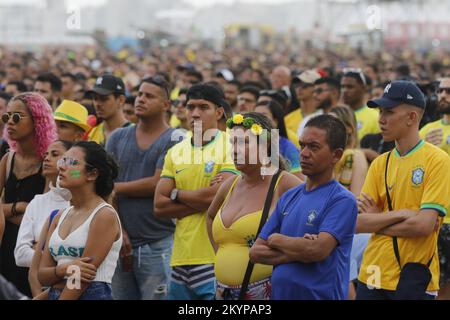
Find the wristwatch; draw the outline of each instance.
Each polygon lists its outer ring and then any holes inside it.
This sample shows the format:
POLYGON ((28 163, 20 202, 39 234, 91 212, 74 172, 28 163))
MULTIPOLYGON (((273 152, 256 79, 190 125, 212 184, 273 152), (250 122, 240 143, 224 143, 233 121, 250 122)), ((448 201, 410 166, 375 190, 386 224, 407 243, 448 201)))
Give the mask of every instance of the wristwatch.
POLYGON ((170 200, 174 202, 176 202, 178 197, 178 194, 179 190, 177 189, 173 189, 170 194, 170 200))

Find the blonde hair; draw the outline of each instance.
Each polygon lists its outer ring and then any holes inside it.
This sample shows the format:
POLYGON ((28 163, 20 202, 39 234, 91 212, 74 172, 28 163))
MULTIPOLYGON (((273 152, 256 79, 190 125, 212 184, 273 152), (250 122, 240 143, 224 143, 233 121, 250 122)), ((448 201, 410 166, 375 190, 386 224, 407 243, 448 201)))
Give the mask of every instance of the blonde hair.
POLYGON ((350 129, 351 133, 347 133, 347 144, 346 148, 349 149, 359 148, 359 142, 357 132, 358 131, 357 126, 357 122, 355 114, 353 110, 348 107, 344 106, 338 106, 331 109, 330 113, 334 114, 339 119, 344 123, 346 129, 350 129))

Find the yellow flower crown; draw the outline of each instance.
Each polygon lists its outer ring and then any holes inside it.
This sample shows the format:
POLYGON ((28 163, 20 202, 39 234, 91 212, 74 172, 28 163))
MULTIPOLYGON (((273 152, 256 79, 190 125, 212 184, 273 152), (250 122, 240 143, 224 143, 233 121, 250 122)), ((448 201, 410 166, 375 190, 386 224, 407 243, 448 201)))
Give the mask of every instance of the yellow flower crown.
POLYGON ((231 129, 236 126, 242 126, 246 129, 250 129, 253 134, 257 136, 260 136, 263 132, 263 127, 259 124, 256 121, 256 120, 250 117, 244 118, 245 117, 241 114, 237 114, 232 117, 232 118, 228 119, 226 124, 229 129, 231 129))

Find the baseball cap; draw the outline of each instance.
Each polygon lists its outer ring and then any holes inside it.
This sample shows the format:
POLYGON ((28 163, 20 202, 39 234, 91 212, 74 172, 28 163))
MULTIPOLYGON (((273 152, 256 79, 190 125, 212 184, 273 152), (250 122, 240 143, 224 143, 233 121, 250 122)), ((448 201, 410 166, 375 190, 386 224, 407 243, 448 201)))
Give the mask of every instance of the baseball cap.
POLYGON ((225 98, 223 91, 215 86, 206 84, 198 84, 192 86, 188 91, 186 101, 194 99, 202 99, 213 103, 221 107, 226 108, 228 105, 225 98))
POLYGON ((317 71, 313 69, 309 70, 307 70, 303 72, 295 77, 294 76, 293 82, 300 81, 307 84, 313 84, 319 79, 322 77, 320 73, 317 71))
POLYGON ((73 101, 68 100, 64 100, 59 107, 55 110, 54 117, 54 121, 62 121, 71 123, 81 128, 85 132, 89 131, 92 128, 87 124, 88 116, 88 112, 86 108, 80 104, 73 101))
POLYGON ((226 69, 221 69, 223 70, 218 71, 216 75, 218 77, 220 77, 226 80, 226 81, 230 81, 234 80, 234 76, 232 72, 230 70, 226 69))
POLYGON ((176 69, 180 71, 184 71, 189 70, 195 71, 196 69, 194 65, 195 64, 189 63, 185 63, 183 64, 177 65, 176 69))
POLYGON ((402 81, 395 81, 387 85, 387 87, 385 88, 383 96, 379 99, 371 100, 368 103, 368 107, 373 108, 394 108, 402 104, 406 104, 415 106, 422 109, 426 109, 426 100, 425 96, 420 89, 414 82, 401 80, 402 81))
POLYGON ((105 74, 97 78, 95 85, 91 92, 104 96, 114 94, 121 95, 125 95, 125 85, 123 81, 119 78, 115 76, 109 74, 105 74))

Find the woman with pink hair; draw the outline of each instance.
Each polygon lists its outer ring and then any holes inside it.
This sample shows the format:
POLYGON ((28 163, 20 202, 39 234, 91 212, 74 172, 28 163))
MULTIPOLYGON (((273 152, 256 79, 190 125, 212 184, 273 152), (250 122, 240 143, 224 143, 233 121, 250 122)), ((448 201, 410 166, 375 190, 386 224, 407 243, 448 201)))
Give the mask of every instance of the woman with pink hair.
POLYGON ((17 287, 24 294, 31 296, 28 280, 28 268, 17 268, 14 257, 14 251, 20 224, 27 205, 38 194, 43 194, 45 187, 45 179, 41 174, 43 157, 48 147, 56 138, 56 125, 54 121, 51 108, 47 101, 39 95, 34 93, 27 93, 16 96, 9 102, 6 113, 2 115, 2 120, 5 124, 4 137, 10 147, 10 151, 3 158, 0 163, 0 189, 3 193, 3 200, 2 209, 5 221, 5 228, 3 241, 1 246, 0 273, 17 287))

